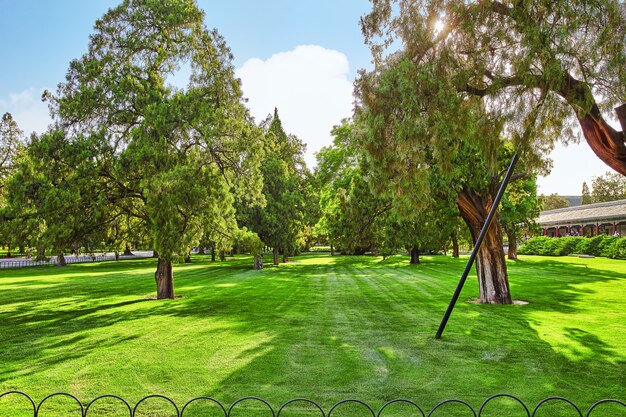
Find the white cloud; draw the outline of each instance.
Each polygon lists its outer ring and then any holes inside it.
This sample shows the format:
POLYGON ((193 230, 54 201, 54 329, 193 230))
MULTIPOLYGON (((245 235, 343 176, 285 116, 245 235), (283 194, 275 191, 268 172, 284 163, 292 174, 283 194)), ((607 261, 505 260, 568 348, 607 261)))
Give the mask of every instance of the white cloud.
POLYGON ((34 87, 20 92, 12 93, 5 99, 0 98, 0 115, 7 112, 11 114, 21 130, 28 136, 33 132, 41 133, 45 131, 51 122, 47 105, 40 100, 41 92, 37 92, 34 87))
POLYGON ((314 153, 332 142, 330 130, 344 118, 351 116, 353 100, 352 95, 352 81, 348 79, 349 66, 347 57, 343 53, 314 45, 301 45, 291 51, 278 53, 265 60, 254 58, 247 61, 236 72, 237 77, 241 78, 244 94, 249 99, 248 105, 255 120, 260 121, 277 108, 286 133, 296 135, 307 144, 306 163, 311 168, 315 163, 314 153))

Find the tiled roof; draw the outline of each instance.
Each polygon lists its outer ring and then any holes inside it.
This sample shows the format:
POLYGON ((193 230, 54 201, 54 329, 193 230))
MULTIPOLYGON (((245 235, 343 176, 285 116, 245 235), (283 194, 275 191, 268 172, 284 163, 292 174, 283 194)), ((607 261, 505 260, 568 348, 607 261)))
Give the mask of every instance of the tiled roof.
POLYGON ((615 201, 578 206, 546 211, 541 212, 537 220, 540 225, 545 226, 567 225, 610 222, 618 221, 626 221, 626 200, 615 201))

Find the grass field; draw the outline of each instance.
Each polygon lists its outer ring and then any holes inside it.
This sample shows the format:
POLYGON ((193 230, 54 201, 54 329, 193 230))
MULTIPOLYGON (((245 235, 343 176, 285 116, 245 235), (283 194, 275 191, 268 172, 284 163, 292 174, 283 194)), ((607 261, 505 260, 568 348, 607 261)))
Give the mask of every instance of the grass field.
MULTIPOLYGON (((195 257, 193 263, 175 266, 176 300, 153 300, 155 260, 151 259, 0 271, 0 392, 22 390, 38 401, 56 391, 68 392, 87 402, 102 394, 121 395, 132 405, 147 394, 165 394, 181 405, 195 396, 209 395, 227 404, 247 395, 261 396, 276 407, 290 399, 302 396, 319 402, 326 411, 337 401, 355 397, 377 407, 394 398, 411 398, 427 411, 443 399, 461 398, 477 408, 486 397, 499 392, 517 395, 530 407, 549 395, 565 396, 585 410, 598 398, 626 399, 626 262, 600 259, 525 257, 508 265, 513 298, 528 301, 528 305, 488 306, 465 302, 478 296, 475 277, 470 277, 441 341, 433 337, 467 258, 425 257, 421 265, 409 265, 406 257, 381 258, 310 255, 293 258, 293 262, 255 272, 248 258, 211 263, 206 257, 195 257)), ((13 395, 0 400, 0 415, 20 416, 11 408, 25 403, 13 395)), ((142 415, 167 415, 154 411, 166 403, 154 400, 142 415)), ((63 408, 60 400, 46 404, 50 410, 63 408)))

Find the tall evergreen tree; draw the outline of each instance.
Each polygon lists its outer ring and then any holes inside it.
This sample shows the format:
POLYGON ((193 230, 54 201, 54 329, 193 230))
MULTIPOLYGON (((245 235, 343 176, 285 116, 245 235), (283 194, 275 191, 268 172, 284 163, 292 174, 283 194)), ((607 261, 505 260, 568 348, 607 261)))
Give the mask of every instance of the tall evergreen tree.
POLYGON ((266 131, 264 137, 264 155, 260 165, 260 170, 263 176, 263 183, 262 192, 266 203, 264 208, 242 205, 239 210, 240 223, 256 232, 266 245, 273 248, 273 261, 276 266, 279 262, 279 256, 282 252, 284 262, 297 248, 297 238, 303 227, 304 209, 304 195, 306 168, 303 157, 305 150, 305 146, 302 141, 293 135, 288 135, 284 130, 276 107, 273 116, 265 121, 266 131))
POLYGON ((581 199, 581 205, 585 205, 590 204, 592 203, 592 199, 590 191, 588 186, 586 182, 583 182, 582 186, 581 199))
POLYGON ((256 200, 260 183, 257 173, 260 133, 251 121, 243 102, 239 82, 234 76, 232 56, 223 39, 216 31, 209 32, 204 26, 203 15, 193 0, 175 0, 164 3, 145 0, 125 0, 121 5, 108 11, 96 24, 86 55, 71 62, 65 82, 60 84, 56 94, 47 93, 55 119, 55 129, 70 148, 78 146, 85 151, 83 162, 95 165, 96 178, 91 186, 101 191, 101 200, 140 220, 151 236, 158 260, 155 276, 158 298, 174 298, 172 263, 199 242, 205 221, 219 214, 220 206, 232 204, 234 192, 256 200), (190 65, 191 73, 186 88, 174 88, 167 80, 183 65, 190 65))

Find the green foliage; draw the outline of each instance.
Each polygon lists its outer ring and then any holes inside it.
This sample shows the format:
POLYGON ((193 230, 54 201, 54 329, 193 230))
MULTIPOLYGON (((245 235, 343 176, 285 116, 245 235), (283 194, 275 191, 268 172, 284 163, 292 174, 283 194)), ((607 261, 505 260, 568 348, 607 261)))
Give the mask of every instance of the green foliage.
POLYGON ((317 234, 325 237, 328 242, 345 254, 362 254, 370 251, 377 252, 383 243, 386 213, 391 209, 391 199, 373 194, 369 177, 372 167, 354 145, 353 125, 345 119, 341 124, 333 128, 333 145, 324 148, 317 153, 318 165, 316 173, 321 185, 320 204, 322 216, 316 227, 317 234))
POLYGON ((605 249, 606 256, 610 258, 617 259, 626 259, 626 238, 619 238, 615 239, 607 249, 605 249))
MULTIPOLYGON (((165 3, 146 0, 126 1, 109 11, 97 22, 85 55, 71 62, 65 82, 60 84, 56 94, 46 93, 55 117, 55 129, 49 136, 57 138, 58 154, 56 160, 65 168, 59 174, 51 165, 46 174, 55 187, 45 192, 50 196, 63 190, 67 195, 54 197, 59 201, 69 201, 79 196, 87 211, 100 214, 103 225, 111 225, 122 216, 135 219, 132 236, 125 236, 126 240, 148 233, 161 260, 170 262, 189 253, 207 231, 207 224, 223 229, 232 226, 234 196, 252 202, 260 202, 260 177, 258 168, 262 133, 252 122, 244 103, 239 83, 234 74, 232 55, 219 33, 204 28, 204 16, 193 0, 177 0, 165 3), (192 69, 184 89, 171 86, 167 79, 186 65, 192 69), (57 186, 63 174, 77 181, 66 181, 67 189, 57 186)), ((79 232, 72 218, 45 223, 49 229, 52 224, 75 234, 79 232)), ((99 240, 109 239, 114 235, 121 239, 122 233, 103 231, 99 240)))
POLYGON ((305 204, 311 197, 312 189, 308 180, 308 173, 303 158, 305 146, 296 136, 286 134, 276 108, 273 117, 264 122, 266 130, 264 137, 264 155, 260 165, 263 181, 262 193, 265 201, 264 207, 246 204, 241 204, 238 209, 239 223, 248 227, 257 233, 265 245, 278 249, 286 256, 295 254, 301 249, 300 245, 306 246, 306 239, 303 235, 310 225, 310 217, 305 218, 305 204))
POLYGON ((592 198, 589 189, 589 188, 586 182, 583 182, 582 186, 581 197, 581 205, 585 205, 593 203, 592 198))
MULTIPOLYGON (((476 97, 487 103, 488 117, 505 123, 509 137, 517 143, 531 166, 547 169, 548 165, 542 160, 552 148, 555 141, 576 137, 570 116, 581 116, 591 113, 598 119, 602 118, 600 111, 611 111, 617 105, 623 104, 626 93, 626 50, 624 46, 625 27, 623 2, 612 0, 592 2, 551 1, 521 2, 444 2, 437 0, 381 0, 373 2, 371 12, 361 20, 362 30, 374 56, 378 68, 401 59, 420 66, 420 71, 408 73, 404 83, 397 83, 400 88, 413 83, 423 86, 415 101, 405 100, 404 108, 419 107, 432 111, 420 97, 428 94, 437 109, 441 108, 439 99, 448 97, 450 111, 459 105, 455 95, 465 98, 476 97), (396 45, 402 45, 403 50, 398 53, 396 45)), ((485 150, 491 147, 489 136, 482 138, 485 150)), ((450 122, 452 130, 457 124, 455 118, 443 118, 450 122)))
POLYGON ((592 256, 605 257, 617 259, 626 259, 626 238, 623 238, 601 234, 590 238, 573 236, 557 238, 553 238, 545 236, 534 237, 529 239, 523 244, 519 250, 519 254, 551 256, 563 256, 573 254, 583 254, 592 256))
POLYGON ((539 209, 543 211, 569 207, 569 201, 563 197, 559 196, 560 195, 554 193, 547 196, 542 194, 538 198, 539 209))
POLYGON ((594 177, 592 183, 591 203, 598 203, 626 199, 626 178, 624 175, 614 172, 607 172, 602 176, 594 177))
POLYGON ((0 243, 9 245, 14 247, 27 245, 28 237, 33 234, 26 231, 32 231, 35 225, 33 221, 21 221, 17 218, 22 214, 23 207, 11 203, 10 198, 10 185, 12 177, 16 175, 17 169, 25 153, 25 141, 22 132, 10 114, 6 112, 0 121, 0 237, 0 243))
POLYGON ((6 180, 15 169, 18 156, 24 145, 23 133, 19 128, 17 124, 13 119, 11 113, 5 113, 0 120, 0 193, 1 193, 6 180))

